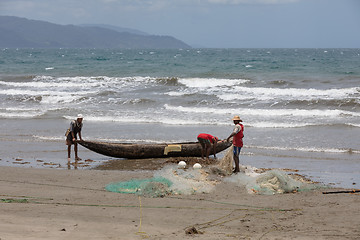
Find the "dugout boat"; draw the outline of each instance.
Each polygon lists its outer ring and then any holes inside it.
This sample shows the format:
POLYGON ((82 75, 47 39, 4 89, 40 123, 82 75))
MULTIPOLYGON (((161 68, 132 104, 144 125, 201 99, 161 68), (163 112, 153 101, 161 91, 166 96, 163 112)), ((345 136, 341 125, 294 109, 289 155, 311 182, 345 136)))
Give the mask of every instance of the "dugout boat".
MULTIPOLYGON (((201 146, 199 142, 172 143, 146 144, 120 143, 99 142, 93 141, 78 141, 79 144, 88 149, 97 153, 108 156, 112 157, 121 158, 136 159, 155 158, 178 157, 201 157, 201 146)), ((226 149, 231 146, 231 142, 219 141, 216 146, 216 154, 226 149)), ((214 154, 212 148, 210 154, 210 155, 214 154)))

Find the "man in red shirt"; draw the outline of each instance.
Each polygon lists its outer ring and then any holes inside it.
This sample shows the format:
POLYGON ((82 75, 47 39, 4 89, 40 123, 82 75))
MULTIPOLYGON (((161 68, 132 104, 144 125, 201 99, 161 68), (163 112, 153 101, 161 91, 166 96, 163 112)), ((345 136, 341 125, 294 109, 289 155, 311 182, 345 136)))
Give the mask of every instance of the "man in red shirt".
POLYGON ((218 138, 206 133, 200 133, 197 138, 200 144, 201 144, 202 150, 201 155, 202 153, 202 159, 204 159, 204 155, 206 152, 206 159, 209 159, 209 157, 211 149, 211 144, 213 147, 214 158, 216 159, 216 146, 218 139, 218 138))
POLYGON ((244 126, 239 122, 243 122, 242 121, 239 116, 236 116, 232 119, 235 125, 235 127, 233 131, 227 139, 228 143, 231 137, 233 137, 233 157, 235 164, 235 168, 234 173, 236 173, 240 171, 239 164, 239 156, 242 146, 243 148, 244 126))

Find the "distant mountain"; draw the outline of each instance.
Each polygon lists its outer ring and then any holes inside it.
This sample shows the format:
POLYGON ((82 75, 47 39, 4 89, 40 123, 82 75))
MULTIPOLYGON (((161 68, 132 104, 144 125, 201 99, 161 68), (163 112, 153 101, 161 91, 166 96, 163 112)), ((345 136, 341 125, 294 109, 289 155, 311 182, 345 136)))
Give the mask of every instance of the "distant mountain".
POLYGON ((43 21, 33 20, 29 20, 25 18, 6 16, 0 16, 0 48, 153 48, 157 49, 162 48, 192 48, 183 42, 170 36, 165 36, 147 35, 146 33, 138 32, 121 31, 120 28, 110 29, 109 25, 87 26, 63 25, 55 24, 43 21))
POLYGON ((113 30, 119 32, 125 32, 134 34, 147 36, 151 34, 149 34, 135 29, 127 28, 125 28, 111 25, 103 24, 82 24, 78 26, 87 27, 99 27, 108 29, 113 30))

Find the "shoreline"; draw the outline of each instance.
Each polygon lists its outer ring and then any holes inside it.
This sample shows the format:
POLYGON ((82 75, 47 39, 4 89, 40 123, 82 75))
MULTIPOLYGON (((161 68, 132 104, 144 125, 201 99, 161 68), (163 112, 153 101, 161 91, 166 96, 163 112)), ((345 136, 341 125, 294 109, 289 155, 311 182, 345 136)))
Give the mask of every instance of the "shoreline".
MULTIPOLYGON (((286 168, 299 170, 300 174, 319 182, 330 184, 335 187, 350 188, 360 186, 360 163, 358 159, 358 153, 327 152, 328 148, 324 145, 322 140, 312 144, 312 135, 307 134, 320 134, 321 139, 328 139, 328 135, 337 134, 339 130, 327 127, 314 131, 305 131, 301 128, 287 129, 259 129, 248 127, 245 144, 240 157, 240 163, 258 168, 286 168), (287 144, 288 140, 294 136, 299 136, 299 147, 305 147, 304 151, 298 151, 287 144), (325 151, 310 151, 313 144, 317 150, 322 146, 325 151)), ((4 132, 1 137, 0 142, 1 147, 0 152, 0 166, 7 166, 68 169, 67 162, 66 147, 63 134, 69 122, 66 118, 49 118, 31 119, 15 119, 11 121, 4 119, 0 121, 4 128, 4 132)), ((127 142, 130 138, 135 142, 159 141, 163 142, 184 141, 194 140, 197 133, 205 131, 224 138, 233 128, 232 124, 228 126, 196 125, 186 125, 182 126, 172 125, 136 123, 130 124, 126 123, 108 122, 104 124, 88 120, 84 126, 83 137, 87 140, 98 140, 102 137, 107 136, 100 141, 110 141, 127 142)), ((80 146, 78 155, 84 160, 76 167, 80 169, 88 169, 107 162, 113 159, 90 151, 80 146)), ((354 147, 354 141, 344 141, 343 145, 335 145, 341 148, 348 149, 354 147)), ((338 141, 348 135, 347 127, 344 131, 340 131, 341 135, 338 141)), ((72 164, 69 168, 75 168, 72 164)), ((217 157, 221 158, 221 154, 217 157)))
MULTIPOLYGON (((161 168, 164 163, 177 161, 175 159, 164 158, 156 159, 118 159, 105 156, 92 152, 82 147, 79 149, 79 155, 83 159, 76 164, 73 158, 70 165, 67 164, 66 153, 64 149, 60 148, 57 142, 47 143, 45 147, 49 151, 36 151, 32 153, 28 152, 29 147, 25 144, 24 152, 18 150, 18 155, 9 156, 0 158, 0 167, 4 166, 24 168, 53 169, 66 170, 70 169, 85 170, 97 169, 98 170, 131 170, 135 169, 154 170, 161 168)), ((296 172, 304 177, 311 179, 315 182, 319 182, 333 187, 350 189, 355 188, 359 188, 360 180, 357 168, 360 163, 352 162, 349 164, 347 158, 340 162, 330 159, 319 159, 300 155, 292 157, 286 155, 282 156, 255 155, 251 154, 251 149, 246 149, 241 155, 240 164, 253 167, 260 169, 292 169, 296 172)), ((218 155, 219 160, 225 155, 225 150, 218 155)), ((197 160, 192 160, 193 164, 197 161, 201 163, 201 158, 197 160)), ((216 161, 211 157, 211 161, 216 161)), ((35 149, 39 149, 38 145, 35 149)))
MULTIPOLYGON (((357 239, 360 234, 358 227, 360 220, 357 212, 360 201, 359 194, 323 194, 321 190, 283 194, 267 195, 248 194, 245 189, 228 182, 220 182, 212 192, 189 195, 172 195, 161 198, 152 198, 131 194, 123 194, 105 191, 104 186, 111 182, 123 181, 152 177, 153 170, 122 171, 118 170, 66 170, 7 167, 1 166, 0 171, 1 199, 0 238, 5 240, 20 239, 118 239, 120 235, 122 239, 194 239, 254 239, 337 239, 341 238, 357 239)), ((344 189, 330 189, 335 191, 344 189)))

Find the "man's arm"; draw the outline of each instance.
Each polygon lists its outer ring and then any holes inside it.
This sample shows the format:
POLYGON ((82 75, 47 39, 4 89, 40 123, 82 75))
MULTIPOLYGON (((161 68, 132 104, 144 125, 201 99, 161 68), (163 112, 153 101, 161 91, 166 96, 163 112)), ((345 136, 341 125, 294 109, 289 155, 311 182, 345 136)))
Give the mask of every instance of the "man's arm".
POLYGON ((75 122, 71 121, 70 126, 70 133, 72 137, 72 140, 75 141, 74 127, 74 123, 75 122))
POLYGON ((238 133, 232 132, 228 138, 227 137, 227 142, 229 142, 230 138, 237 134, 238 133))
POLYGON ((229 142, 230 138, 234 136, 241 130, 241 126, 240 125, 236 125, 236 126, 233 131, 227 139, 227 142, 229 142))
POLYGON ((81 130, 79 133, 79 138, 81 142, 82 140, 81 130))

